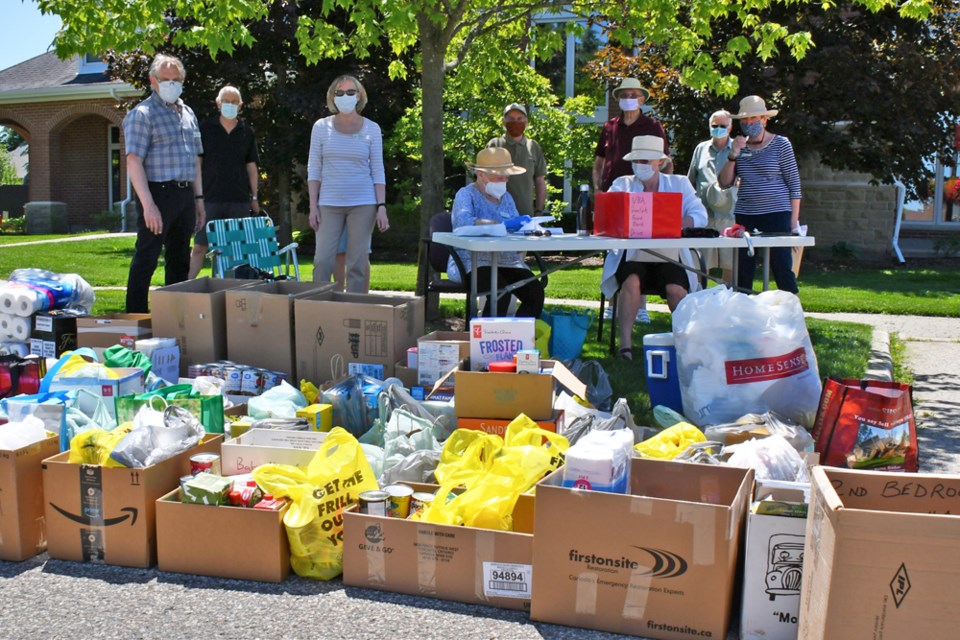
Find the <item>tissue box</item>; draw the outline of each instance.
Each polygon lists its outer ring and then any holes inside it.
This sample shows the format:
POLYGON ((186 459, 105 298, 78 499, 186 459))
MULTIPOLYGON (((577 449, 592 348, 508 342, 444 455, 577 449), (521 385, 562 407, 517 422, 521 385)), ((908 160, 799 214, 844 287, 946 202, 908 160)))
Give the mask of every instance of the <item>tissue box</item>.
POLYGON ((233 487, 233 480, 208 473, 200 473, 182 485, 182 502, 190 504, 217 505, 225 505, 229 503, 229 495, 233 487))

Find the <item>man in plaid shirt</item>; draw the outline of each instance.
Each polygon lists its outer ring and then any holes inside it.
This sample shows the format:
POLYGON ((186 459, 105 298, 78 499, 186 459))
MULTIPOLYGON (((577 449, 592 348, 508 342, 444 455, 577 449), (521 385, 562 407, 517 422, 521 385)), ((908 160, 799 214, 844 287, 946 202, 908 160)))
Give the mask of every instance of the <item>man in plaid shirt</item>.
POLYGON ((182 62, 174 56, 159 54, 152 61, 149 73, 152 94, 128 113, 123 122, 128 175, 136 193, 139 213, 136 246, 127 282, 126 309, 128 313, 148 313, 149 286, 162 249, 165 249, 165 284, 169 285, 186 280, 188 276, 191 238, 204 224, 204 212, 200 157, 203 152, 198 122, 193 112, 180 98, 185 72, 182 62))

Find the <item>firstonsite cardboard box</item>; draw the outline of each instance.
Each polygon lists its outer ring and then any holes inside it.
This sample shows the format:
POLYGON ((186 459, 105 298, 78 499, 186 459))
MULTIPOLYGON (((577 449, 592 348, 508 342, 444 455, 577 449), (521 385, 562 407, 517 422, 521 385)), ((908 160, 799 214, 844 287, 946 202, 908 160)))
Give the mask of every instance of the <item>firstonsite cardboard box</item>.
POLYGON ((798 637, 803 640, 868 638, 878 640, 901 640, 905 638, 957 638, 960 620, 960 514, 960 476, 851 470, 818 466, 813 470, 810 509, 804 554, 803 579, 798 637))
POLYGON ((535 320, 531 318, 495 318, 475 318, 470 320, 470 368, 474 371, 486 371, 491 362, 512 360, 517 351, 535 349, 535 320))
POLYGON ((757 480, 753 501, 748 512, 745 539, 743 588, 741 604, 740 640, 796 640, 803 575, 803 557, 809 498, 809 483, 757 480))
MULTIPOLYGON (((457 428, 474 429, 497 435, 504 437, 507 426, 513 421, 509 419, 485 418, 476 418, 462 417, 457 419, 457 428)), ((562 410, 556 410, 550 418, 546 420, 537 420, 535 421, 538 426, 548 431, 556 433, 562 433, 564 426, 564 420, 565 412, 562 410)))
POLYGON ((470 332, 435 331, 419 338, 417 345, 417 368, 418 374, 417 385, 430 387, 448 372, 456 368, 460 362, 470 357, 470 332))
POLYGON ((290 573, 290 553, 288 540, 282 520, 288 507, 278 511, 228 506, 212 506, 182 503, 178 488, 156 501, 157 561, 159 570, 206 576, 267 582, 282 582, 290 573), (222 540, 224 532, 238 532, 242 537, 243 545, 217 544, 217 540, 222 540))
POLYGON ((310 463, 326 436, 327 432, 307 431, 295 431, 279 429, 252 429, 234 438, 224 441, 221 448, 221 467, 223 475, 227 476, 250 473, 257 467, 266 464, 284 464, 305 467, 310 463))
POLYGON ((42 472, 48 537, 48 552, 51 558, 83 562, 87 561, 134 567, 149 567, 155 564, 157 551, 155 520, 157 499, 178 487, 180 477, 190 473, 190 457, 198 453, 219 453, 223 435, 208 434, 200 444, 167 460, 146 468, 106 468, 101 466, 72 464, 68 463, 69 451, 44 459, 42 472))
POLYGON ((630 495, 560 487, 563 468, 551 474, 536 487, 534 554, 534 585, 530 618, 539 621, 660 639, 701 637, 726 638, 730 619, 741 529, 751 496, 754 474, 752 469, 644 459, 632 460, 630 495))
POLYGON ((595 198, 594 225, 594 234, 607 237, 649 239, 654 238, 680 238, 682 222, 682 195, 678 193, 655 193, 608 192, 597 194, 595 198))
MULTIPOLYGON (((548 360, 542 363, 543 374, 496 373, 459 370, 447 373, 456 379, 454 407, 456 417, 513 419, 522 413, 534 420, 549 420, 553 415, 554 381, 558 383, 576 396, 585 397, 587 386, 560 362, 548 360)), ((442 386, 443 379, 435 385, 442 386)))
POLYGON ((152 328, 154 336, 175 338, 180 346, 180 374, 185 376, 188 365, 212 362, 227 358, 226 295, 228 290, 257 285, 257 280, 199 278, 164 287, 151 291, 152 328))
POLYGON ((0 560, 21 561, 43 552, 47 545, 46 522, 44 512, 44 499, 41 464, 43 460, 59 452, 59 435, 52 435, 44 440, 15 450, 0 450, 0 560))
POLYGON ((111 314, 99 316, 90 316, 77 319, 77 347, 106 348, 119 344, 133 350, 135 341, 152 337, 152 319, 151 314, 133 313, 135 314, 111 314))
POLYGON ((297 365, 297 376, 319 385, 332 379, 333 373, 331 361, 337 356, 342 358, 344 369, 350 361, 384 365, 384 377, 392 376, 395 362, 406 357, 406 350, 415 345, 424 327, 424 297, 392 296, 364 294, 334 293, 326 299, 296 299, 294 303, 297 365))
MULTIPOLYGON (((521 495, 513 512, 514 531, 504 531, 442 525, 412 520, 360 514, 355 506, 344 512, 343 583, 347 585, 510 609, 528 610, 530 605, 534 498, 530 495, 521 495)), ((435 492, 436 486, 409 483, 418 491, 435 492)))
POLYGON ((238 289, 230 289, 226 293, 227 358, 237 363, 286 373, 296 381, 294 339, 294 297, 306 295, 312 296, 333 290, 334 284, 291 281, 269 282, 238 289))

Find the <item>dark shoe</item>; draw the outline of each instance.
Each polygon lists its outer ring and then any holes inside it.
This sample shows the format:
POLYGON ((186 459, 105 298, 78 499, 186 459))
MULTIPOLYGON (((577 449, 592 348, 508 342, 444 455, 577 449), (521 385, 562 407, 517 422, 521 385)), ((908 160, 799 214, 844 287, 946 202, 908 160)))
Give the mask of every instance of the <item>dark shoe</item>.
POLYGON ((632 361, 633 359, 632 348, 626 347, 628 348, 620 348, 618 354, 620 359, 623 360, 632 361))

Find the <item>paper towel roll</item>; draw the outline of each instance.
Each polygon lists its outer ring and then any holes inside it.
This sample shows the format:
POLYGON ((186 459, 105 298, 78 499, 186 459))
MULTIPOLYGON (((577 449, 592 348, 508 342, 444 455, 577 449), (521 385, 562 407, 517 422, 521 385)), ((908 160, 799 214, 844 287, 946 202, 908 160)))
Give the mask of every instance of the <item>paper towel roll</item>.
POLYGON ((14 313, 21 317, 30 317, 35 313, 46 308, 44 304, 40 293, 27 289, 21 289, 15 293, 14 313))
POLYGON ((12 288, 5 284, 0 287, 0 312, 11 315, 14 313, 15 299, 15 294, 12 288))
POLYGON ((26 317, 12 316, 9 323, 10 327, 9 333, 15 342, 25 342, 29 341, 31 334, 31 319, 26 317))
POLYGON ((16 355, 20 357, 25 357, 29 355, 29 344, 22 342, 0 342, 0 355, 16 355))

